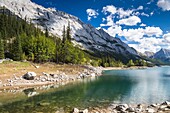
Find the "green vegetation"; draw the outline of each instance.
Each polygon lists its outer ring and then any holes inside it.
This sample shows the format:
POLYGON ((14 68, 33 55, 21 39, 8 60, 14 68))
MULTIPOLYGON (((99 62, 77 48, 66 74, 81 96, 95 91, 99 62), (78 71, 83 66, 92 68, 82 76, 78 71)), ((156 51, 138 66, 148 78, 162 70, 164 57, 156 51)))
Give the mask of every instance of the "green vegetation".
MULTIPOLYGON (((0 18, 0 59, 6 58, 10 58, 16 61, 19 61, 26 60, 39 63, 50 62, 54 62, 62 64, 64 63, 81 64, 90 64, 94 66, 113 67, 121 67, 125 65, 126 64, 129 66, 135 66, 133 65, 142 66, 147 65, 146 63, 141 60, 134 62, 132 61, 138 60, 132 55, 128 55, 124 56, 120 54, 111 53, 107 52, 103 52, 94 50, 96 52, 90 52, 85 50, 81 50, 78 46, 73 45, 71 41, 71 36, 70 32, 71 32, 70 24, 69 21, 67 26, 63 26, 63 33, 62 37, 51 36, 48 31, 48 28, 45 28, 45 33, 41 32, 41 30, 36 27, 30 22, 29 23, 26 17, 24 21, 18 17, 14 15, 8 10, 4 8, 1 9, 0 18)), ((116 46, 120 46, 122 45, 118 45, 116 46)))
POLYGON ((84 51, 73 45, 71 41, 71 33, 70 24, 69 22, 67 27, 63 26, 63 34, 62 41, 59 37, 51 36, 50 36, 47 28, 45 29, 45 33, 41 32, 38 28, 34 27, 34 26, 30 21, 29 25, 27 19, 23 20, 9 12, 7 9, 3 8, 1 9, 0 20, 0 59, 6 58, 10 58, 16 61, 27 60, 40 63, 47 62, 65 63, 82 64, 88 64, 90 61, 90 59, 96 61, 97 58, 93 57, 84 51))

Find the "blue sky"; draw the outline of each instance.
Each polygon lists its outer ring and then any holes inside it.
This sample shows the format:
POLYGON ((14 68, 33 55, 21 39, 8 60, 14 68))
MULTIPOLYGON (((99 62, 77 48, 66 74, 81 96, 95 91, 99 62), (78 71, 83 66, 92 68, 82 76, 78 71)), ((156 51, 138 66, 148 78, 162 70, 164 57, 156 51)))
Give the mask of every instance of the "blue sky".
POLYGON ((78 17, 84 22, 92 25, 97 28, 102 28, 107 32, 114 37, 120 38, 121 39, 130 46, 141 52, 150 51, 155 52, 162 48, 165 48, 170 49, 170 0, 32 0, 32 1, 45 7, 52 7, 70 14, 74 15, 78 17))

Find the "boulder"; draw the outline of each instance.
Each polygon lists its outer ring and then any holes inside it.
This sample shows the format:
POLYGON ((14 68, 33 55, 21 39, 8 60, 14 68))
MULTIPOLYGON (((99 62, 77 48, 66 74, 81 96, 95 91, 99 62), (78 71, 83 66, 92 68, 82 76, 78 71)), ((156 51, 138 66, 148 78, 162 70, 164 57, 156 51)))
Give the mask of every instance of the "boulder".
POLYGON ((95 77, 97 75, 95 73, 91 73, 91 77, 95 77))
POLYGON ((151 108, 147 108, 146 111, 149 113, 154 113, 155 111, 155 110, 151 108))
POLYGON ((88 109, 86 109, 81 112, 83 113, 88 113, 88 109))
POLYGON ((128 107, 128 105, 126 104, 122 104, 117 106, 116 107, 115 109, 119 111, 125 111, 128 107))
POLYGON ((152 104, 149 106, 154 107, 155 107, 155 108, 159 106, 156 104, 152 104))
POLYGON ((73 109, 73 113, 79 113, 79 109, 75 108, 73 109))
POLYGON ((170 102, 168 101, 166 101, 161 104, 163 105, 170 105, 170 102))
POLYGON ((23 78, 27 80, 34 80, 35 76, 36 78, 36 73, 34 72, 27 72, 24 76, 23 74, 23 78))
POLYGON ((41 102, 37 104, 40 106, 49 106, 51 104, 47 102, 41 102))
POLYGON ((135 112, 135 109, 131 107, 130 107, 126 109, 126 111, 131 112, 135 112))

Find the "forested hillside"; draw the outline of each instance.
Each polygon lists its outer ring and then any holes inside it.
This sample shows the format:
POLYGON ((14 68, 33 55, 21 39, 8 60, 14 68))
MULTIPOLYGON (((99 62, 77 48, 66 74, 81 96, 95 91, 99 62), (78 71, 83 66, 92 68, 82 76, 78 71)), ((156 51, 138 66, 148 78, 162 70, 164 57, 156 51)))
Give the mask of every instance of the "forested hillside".
POLYGON ((90 64, 96 66, 102 66, 106 67, 111 66, 122 66, 124 62, 125 63, 128 63, 127 58, 123 58, 123 56, 110 53, 101 53, 96 51, 96 53, 91 52, 86 50, 84 51, 82 50, 78 47, 72 44, 71 39, 71 34, 70 36, 71 29, 69 24, 66 26, 60 26, 63 27, 63 33, 62 37, 57 37, 49 34, 47 29, 43 32, 32 24, 31 25, 31 21, 27 20, 27 18, 24 20, 13 14, 7 9, 3 7, 0 11, 0 43, 0 59, 6 58, 10 58, 14 60, 19 61, 26 60, 40 63, 47 62, 65 63, 82 64, 90 64))

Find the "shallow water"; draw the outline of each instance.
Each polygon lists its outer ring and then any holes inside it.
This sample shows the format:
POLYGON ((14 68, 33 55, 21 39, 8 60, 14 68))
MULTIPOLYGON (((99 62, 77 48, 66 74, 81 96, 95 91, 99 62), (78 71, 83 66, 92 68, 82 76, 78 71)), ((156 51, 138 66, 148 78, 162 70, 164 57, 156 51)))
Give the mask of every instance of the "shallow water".
POLYGON ((62 112, 68 112, 75 107, 82 109, 90 107, 103 106, 107 106, 111 103, 133 103, 131 104, 139 103, 143 103, 147 104, 156 103, 162 102, 166 100, 170 100, 170 67, 160 67, 158 68, 152 68, 141 70, 121 70, 105 71, 102 76, 92 79, 85 80, 81 82, 75 83, 70 84, 56 88, 52 86, 47 90, 29 89, 22 92, 14 93, 0 93, 0 113, 28 113, 37 112, 52 113, 57 111, 62 112), (30 97, 26 96, 33 92, 36 92, 40 94, 30 97))

